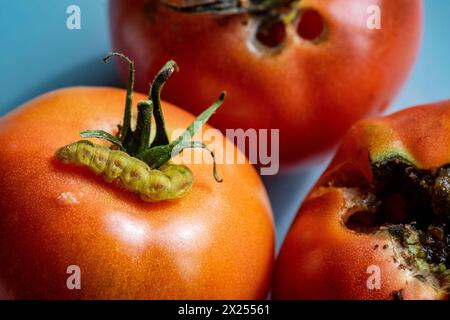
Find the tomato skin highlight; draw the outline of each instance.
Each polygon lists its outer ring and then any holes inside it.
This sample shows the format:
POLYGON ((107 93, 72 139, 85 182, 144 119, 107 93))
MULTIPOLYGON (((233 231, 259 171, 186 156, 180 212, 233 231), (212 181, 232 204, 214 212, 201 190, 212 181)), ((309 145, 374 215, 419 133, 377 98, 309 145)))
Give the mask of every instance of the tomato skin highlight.
MULTIPOLYGON (((87 129, 102 129, 113 133, 122 119, 125 91, 117 89, 77 87, 56 91, 37 98, 0 119, 0 142, 3 147, 0 165, 3 169, 0 178, 0 298, 14 299, 263 299, 267 296, 273 262, 274 234, 271 210, 265 190, 255 170, 249 165, 218 165, 218 169, 224 180, 220 185, 211 175, 212 164, 189 165, 194 175, 194 187, 185 198, 171 202, 149 204, 130 193, 106 182, 83 168, 66 166, 54 160, 52 155, 59 147, 79 139, 79 131, 87 129), (69 275, 66 271, 71 264, 81 268, 81 290, 69 290, 65 284, 69 275)), ((192 115, 168 103, 162 103, 169 131, 185 127, 195 119, 192 115)), ((135 101, 146 99, 144 95, 135 94, 135 101)))
POLYGON ((400 156, 411 161, 417 168, 426 170, 441 167, 450 163, 450 154, 448 147, 450 140, 450 100, 407 109, 388 116, 360 121, 354 125, 344 139, 331 163, 307 197, 300 209, 283 244, 277 260, 274 275, 272 296, 276 299, 393 299, 393 293, 401 291, 402 299, 448 299, 448 294, 443 291, 437 290, 417 279, 410 271, 400 267, 393 250, 392 239, 386 235, 356 232, 346 227, 344 223, 346 213, 348 197, 345 193, 345 188, 357 188, 361 185, 367 186, 373 183, 371 163, 396 156, 400 156), (374 265, 380 267, 381 287, 377 290, 372 290, 366 285, 370 274, 367 267, 374 265))
MULTIPOLYGON (((289 26, 281 50, 262 52, 250 42, 257 21, 245 14, 229 16, 177 13, 158 4, 156 0, 123 1, 119 0, 110 3, 110 22, 113 47, 133 58, 141 72, 137 79, 138 89, 144 90, 159 66, 169 58, 174 58, 183 69, 167 85, 164 97, 196 114, 213 99, 218 91, 225 89, 229 94, 224 105, 222 117, 211 120, 213 125, 222 130, 230 128, 280 129, 280 148, 282 164, 286 166, 296 164, 331 147, 341 138, 353 123, 367 115, 379 113, 386 108, 398 92, 412 66, 418 51, 422 30, 422 0, 398 0, 301 0, 300 9, 315 10, 322 18, 326 29, 323 39, 312 41, 302 39, 296 30, 297 25, 295 21, 289 26), (375 4, 381 8, 381 29, 367 29, 368 14, 366 8, 375 4), (202 88, 192 92, 191 87, 202 88)), ((303 34, 314 35, 314 31, 303 30, 303 34)), ((126 72, 125 67, 120 67, 125 80, 126 72)))

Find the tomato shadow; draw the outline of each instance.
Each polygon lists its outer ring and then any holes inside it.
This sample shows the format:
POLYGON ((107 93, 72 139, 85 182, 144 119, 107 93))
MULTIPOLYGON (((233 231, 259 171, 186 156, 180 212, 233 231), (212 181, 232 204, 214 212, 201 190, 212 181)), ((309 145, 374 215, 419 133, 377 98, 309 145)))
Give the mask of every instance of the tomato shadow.
POLYGON ((267 190, 274 214, 276 229, 276 252, 278 252, 296 214, 303 200, 314 184, 318 179, 328 165, 328 160, 319 163, 306 165, 285 172, 281 172, 276 175, 270 176, 261 176, 267 190))

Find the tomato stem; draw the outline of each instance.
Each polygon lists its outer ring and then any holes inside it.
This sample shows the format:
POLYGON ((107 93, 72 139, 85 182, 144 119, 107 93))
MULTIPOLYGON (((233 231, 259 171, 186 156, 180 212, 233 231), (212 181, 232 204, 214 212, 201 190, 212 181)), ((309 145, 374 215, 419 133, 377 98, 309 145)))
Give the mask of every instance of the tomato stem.
POLYGON ((151 121, 151 117, 153 110, 153 103, 149 100, 145 101, 140 101, 137 106, 138 108, 138 113, 136 126, 136 130, 134 135, 137 140, 134 144, 137 147, 136 154, 138 154, 144 151, 149 147, 150 143, 151 121))

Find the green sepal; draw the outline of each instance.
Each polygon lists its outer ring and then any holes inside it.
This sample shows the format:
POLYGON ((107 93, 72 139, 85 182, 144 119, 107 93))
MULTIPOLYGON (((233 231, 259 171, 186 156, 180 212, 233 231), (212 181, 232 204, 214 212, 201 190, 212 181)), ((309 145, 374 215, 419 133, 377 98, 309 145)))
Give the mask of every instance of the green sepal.
POLYGON ((120 140, 116 137, 105 131, 101 130, 86 130, 81 132, 80 131, 80 136, 86 138, 94 138, 103 139, 108 141, 119 147, 120 150, 125 151, 126 151, 120 140))
POLYGON ((178 70, 178 67, 175 61, 169 60, 158 73, 154 79, 151 86, 149 95, 149 99, 153 102, 153 113, 155 121, 156 129, 156 134, 154 139, 151 145, 151 147, 169 144, 169 140, 166 129, 163 115, 161 102, 160 97, 161 91, 165 83, 175 70, 178 70))
POLYGON ((206 124, 209 119, 217 110, 222 104, 226 95, 226 92, 222 92, 217 100, 207 109, 200 114, 189 127, 185 130, 183 134, 181 135, 175 140, 171 143, 177 144, 188 141, 189 139, 193 137, 198 130, 206 124))
POLYGON ((131 144, 133 139, 131 129, 132 105, 133 95, 135 76, 135 69, 133 61, 123 54, 115 52, 109 52, 103 59, 104 63, 108 63, 109 59, 114 56, 119 57, 125 60, 129 65, 129 77, 127 85, 126 99, 123 122, 121 129, 119 133, 119 137, 126 149, 132 148, 131 144))
POLYGON ((146 163, 152 168, 158 168, 164 164, 172 158, 172 151, 174 147, 172 144, 167 144, 169 145, 156 146, 148 149, 139 154, 136 155, 136 157, 146 163))
POLYGON ((176 155, 174 153, 181 153, 184 149, 191 148, 200 148, 205 150, 209 152, 213 160, 213 175, 216 181, 218 182, 222 182, 224 180, 218 176, 216 160, 214 152, 208 148, 205 144, 199 141, 191 141, 187 142, 184 142, 180 144, 177 145, 177 149, 179 149, 179 152, 178 150, 174 150, 172 155, 176 155))

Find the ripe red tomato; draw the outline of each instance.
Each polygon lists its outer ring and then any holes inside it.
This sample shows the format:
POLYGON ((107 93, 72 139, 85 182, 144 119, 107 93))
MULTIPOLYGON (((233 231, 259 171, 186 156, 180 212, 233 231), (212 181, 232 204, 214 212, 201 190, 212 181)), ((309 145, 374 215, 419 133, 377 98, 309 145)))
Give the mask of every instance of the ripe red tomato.
POLYGON ((408 109, 385 117, 362 121, 356 124, 344 139, 334 159, 304 202, 284 242, 277 261, 272 294, 277 299, 448 299, 450 284, 450 151, 450 101, 408 109))
MULTIPOLYGON (((0 184, 0 298, 69 299, 261 299, 267 296, 273 261, 274 235, 270 205, 264 188, 254 168, 249 165, 218 165, 218 171, 224 181, 218 184, 213 177, 210 163, 189 165, 194 177, 194 186, 184 198, 168 202, 146 203, 132 193, 107 183, 84 168, 74 167, 57 162, 53 156, 58 148, 80 139, 79 132, 85 129, 101 129, 113 133, 122 120, 125 91, 120 89, 79 87, 59 90, 37 98, 0 119, 0 142, 2 146, 0 184), (81 289, 69 290, 65 283, 74 271, 72 265, 79 266, 81 273, 81 289)), ((171 104, 162 103, 168 131, 186 127, 195 119, 192 115, 171 104)), ((135 100, 147 100, 145 96, 136 93, 135 100)))
MULTIPOLYGON (((133 58, 141 72, 137 79, 138 88, 144 91, 161 64, 172 57, 182 66, 182 72, 176 75, 166 89, 166 98, 196 114, 213 99, 220 90, 225 89, 229 94, 220 117, 211 120, 221 130, 228 128, 280 128, 281 162, 285 164, 296 163, 335 144, 355 121, 369 114, 378 113, 387 107, 405 80, 418 50, 422 27, 422 0, 305 0, 293 2, 292 12, 284 6, 256 14, 246 13, 226 15, 181 13, 165 7, 157 0, 116 0, 110 2, 110 19, 113 47, 133 58), (378 7, 381 14, 381 29, 368 29, 367 24, 378 7), (286 13, 283 23, 280 19, 280 12, 286 13), (192 87, 201 88, 193 92, 192 87)), ((243 6, 253 3, 242 1, 243 6)), ((265 1, 270 4, 276 1, 265 1)))

